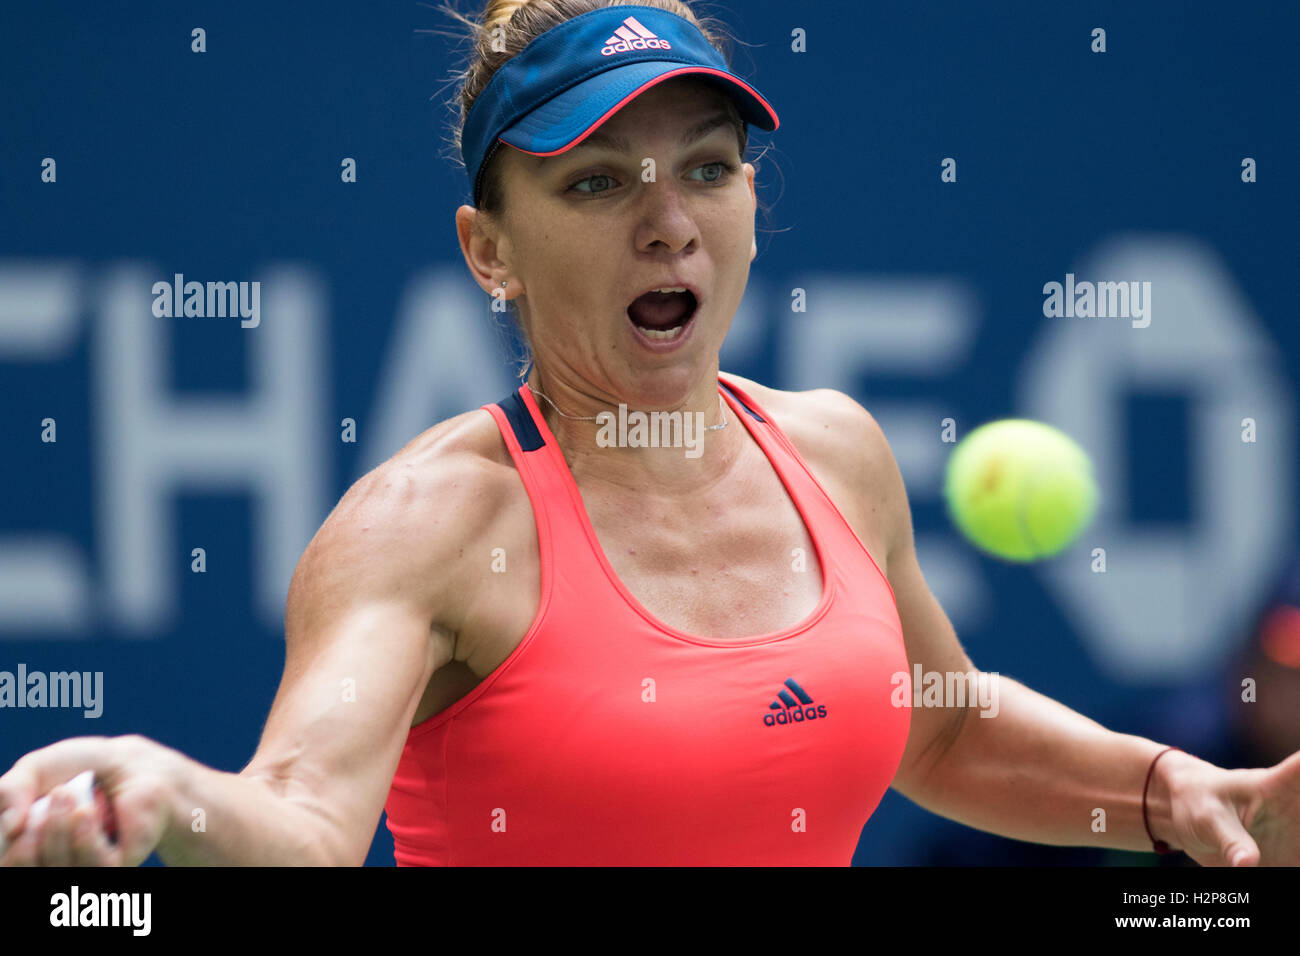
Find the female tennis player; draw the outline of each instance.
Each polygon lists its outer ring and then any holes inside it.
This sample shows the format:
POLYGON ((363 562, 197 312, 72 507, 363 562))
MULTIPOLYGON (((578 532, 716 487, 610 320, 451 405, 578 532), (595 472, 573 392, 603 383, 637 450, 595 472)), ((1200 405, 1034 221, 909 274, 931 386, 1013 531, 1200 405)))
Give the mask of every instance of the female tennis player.
POLYGON ((218 772, 144 737, 70 738, 24 756, 0 780, 6 864, 139 864, 154 850, 169 864, 361 864, 385 806, 399 864, 849 864, 864 824, 889 786, 935 813, 1012 838, 1049 844, 1184 851, 1203 865, 1300 864, 1300 753, 1269 769, 1223 769, 1151 740, 1113 732, 1008 678, 999 681, 996 717, 975 704, 913 708, 909 673, 977 674, 918 569, 905 486, 878 423, 850 397, 828 390, 789 394, 719 371, 719 353, 756 257, 754 167, 744 161, 748 124, 774 131, 778 116, 761 93, 730 72, 715 38, 679 0, 613 6, 596 0, 492 0, 463 90, 461 145, 474 201, 455 215, 465 262, 484 291, 515 304, 533 364, 516 394, 436 425, 350 488, 305 550, 288 593, 286 668, 256 755, 241 773, 218 772), (118 820, 118 841, 110 844, 62 785, 87 769, 96 772, 118 820), (677 425, 656 443, 629 423, 638 411, 677 425), (32 803, 49 793, 48 812, 28 826, 32 803))

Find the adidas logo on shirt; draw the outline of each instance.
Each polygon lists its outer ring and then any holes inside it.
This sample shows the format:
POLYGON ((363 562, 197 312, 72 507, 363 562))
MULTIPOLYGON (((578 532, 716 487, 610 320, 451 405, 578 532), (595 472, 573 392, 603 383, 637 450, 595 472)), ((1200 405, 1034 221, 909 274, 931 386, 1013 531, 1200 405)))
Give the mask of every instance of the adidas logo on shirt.
POLYGON ((782 724, 799 723, 827 717, 826 705, 820 704, 814 705, 813 698, 792 678, 787 678, 783 683, 788 690, 779 691, 778 698, 769 705, 770 712, 763 715, 764 725, 771 726, 782 724))
POLYGON ((670 42, 659 37, 630 15, 606 42, 600 53, 605 56, 636 50, 653 49, 671 50, 670 42))

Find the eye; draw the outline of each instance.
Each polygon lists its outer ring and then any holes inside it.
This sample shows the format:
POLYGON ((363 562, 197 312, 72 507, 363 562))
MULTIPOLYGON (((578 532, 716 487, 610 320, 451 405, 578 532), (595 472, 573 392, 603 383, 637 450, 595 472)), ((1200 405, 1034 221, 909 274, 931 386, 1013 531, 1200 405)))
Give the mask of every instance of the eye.
POLYGON ((724 160, 720 160, 704 164, 696 168, 693 172, 703 170, 707 171, 703 179, 698 181, 710 183, 718 183, 726 180, 737 168, 734 164, 724 160))
MULTIPOLYGON (((598 173, 583 178, 570 185, 567 191, 574 192, 587 197, 592 197, 612 191, 617 186, 617 180, 608 174, 598 173)), ((704 171, 703 177, 695 180, 716 186, 723 183, 739 169, 736 164, 726 160, 718 160, 696 167, 691 173, 704 171)))
POLYGON ((575 191, 581 194, 590 196, 609 191, 613 188, 615 180, 607 174, 596 174, 585 178, 576 182, 569 187, 569 191, 575 191), (589 183, 591 188, 585 189, 578 188, 589 183))

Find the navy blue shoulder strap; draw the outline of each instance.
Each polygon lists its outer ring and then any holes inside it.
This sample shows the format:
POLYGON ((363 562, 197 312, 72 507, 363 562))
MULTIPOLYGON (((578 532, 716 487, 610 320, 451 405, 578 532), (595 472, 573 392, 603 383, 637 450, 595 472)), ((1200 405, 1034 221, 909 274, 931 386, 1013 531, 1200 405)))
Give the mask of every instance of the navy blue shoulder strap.
POLYGON ((516 391, 496 403, 503 411, 523 452, 534 451, 544 446, 544 440, 520 392, 516 391))
POLYGON ((723 381, 719 378, 719 383, 751 417, 760 422, 766 421, 758 414, 730 387, 723 381))
MULTIPOLYGON (((535 451, 546 444, 520 392, 516 391, 496 403, 503 410, 521 448, 525 452, 535 451)), ((766 421, 732 389, 719 379, 719 383, 746 412, 758 422, 766 421)))

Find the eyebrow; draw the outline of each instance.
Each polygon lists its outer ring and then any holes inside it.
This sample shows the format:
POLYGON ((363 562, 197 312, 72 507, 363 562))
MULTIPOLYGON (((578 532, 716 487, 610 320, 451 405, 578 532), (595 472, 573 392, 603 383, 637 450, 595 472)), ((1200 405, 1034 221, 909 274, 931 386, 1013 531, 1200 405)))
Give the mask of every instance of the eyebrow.
MULTIPOLYGON (((716 113, 697 123, 684 132, 678 143, 679 146, 685 146, 703 137, 717 128, 731 123, 731 119, 726 113, 716 113)), ((618 136, 597 130, 567 152, 571 152, 584 147, 601 147, 623 152, 630 152, 630 143, 626 137, 618 136)))

